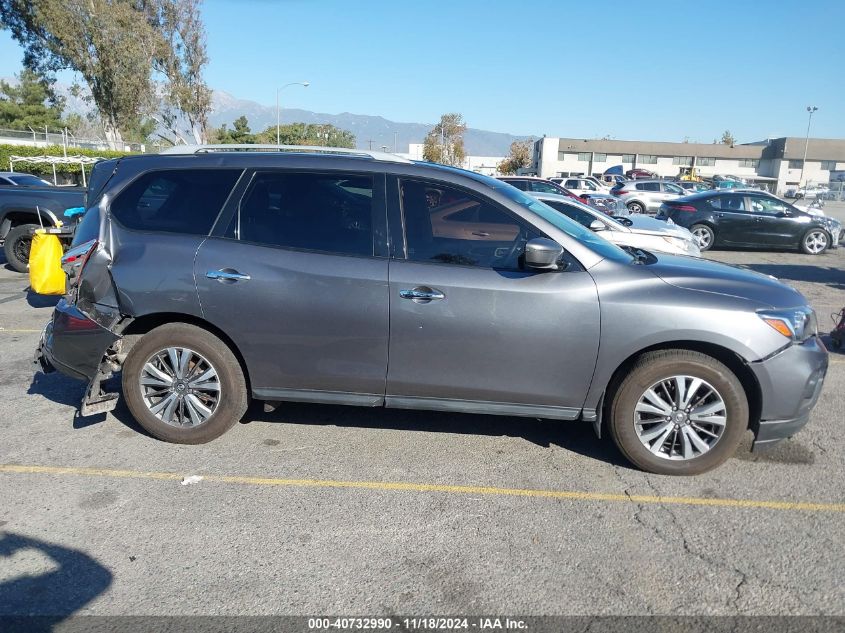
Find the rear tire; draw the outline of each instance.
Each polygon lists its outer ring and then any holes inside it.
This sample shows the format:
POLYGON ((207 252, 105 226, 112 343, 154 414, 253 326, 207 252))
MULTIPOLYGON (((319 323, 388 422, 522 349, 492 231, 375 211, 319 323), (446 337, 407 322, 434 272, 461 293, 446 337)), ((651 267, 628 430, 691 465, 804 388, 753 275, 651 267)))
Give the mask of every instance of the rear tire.
POLYGON ((715 239, 715 235, 713 231, 709 226, 702 224, 695 224, 690 229, 690 231, 696 239, 700 250, 703 252, 709 250, 713 246, 715 239))
POLYGON ((154 437, 169 442, 183 444, 202 444, 217 438, 239 421, 246 412, 249 400, 245 378, 238 360, 226 344, 208 331, 193 325, 182 323, 169 323, 156 328, 144 335, 131 347, 123 367, 122 375, 123 393, 130 411, 137 422, 154 437), (183 371, 174 371, 168 353, 175 349, 177 361, 187 356, 183 371), (155 413, 154 409, 168 398, 174 398, 179 402, 172 408, 166 406, 155 413), (201 371, 204 377, 210 369, 214 374, 213 378, 198 379, 201 371), (157 380, 158 384, 152 387, 148 384, 157 380), (171 388, 165 385, 169 379, 171 388))
POLYGON ((645 354, 637 360, 615 392, 609 408, 608 425, 612 438, 625 457, 642 470, 665 475, 692 475, 702 473, 720 465, 733 455, 748 428, 749 410, 746 394, 738 378, 728 367, 706 354, 684 350, 662 350, 645 354), (666 382, 671 386, 678 377, 683 377, 684 392, 691 400, 676 409, 678 390, 669 394, 654 386, 666 382), (650 405, 653 401, 647 394, 651 390, 658 392, 667 406, 666 414, 649 412, 658 408, 650 405), (685 457, 687 443, 690 448, 689 457, 685 457), (693 433, 696 438, 682 437, 693 433))
POLYGON ((638 202, 632 202, 626 205, 632 214, 641 214, 645 212, 644 206, 638 202))
POLYGON ((7 262, 15 271, 25 273, 28 271, 28 264, 30 249, 32 241, 32 232, 36 229, 41 228, 36 224, 24 224, 13 227, 6 236, 4 244, 4 253, 7 262))

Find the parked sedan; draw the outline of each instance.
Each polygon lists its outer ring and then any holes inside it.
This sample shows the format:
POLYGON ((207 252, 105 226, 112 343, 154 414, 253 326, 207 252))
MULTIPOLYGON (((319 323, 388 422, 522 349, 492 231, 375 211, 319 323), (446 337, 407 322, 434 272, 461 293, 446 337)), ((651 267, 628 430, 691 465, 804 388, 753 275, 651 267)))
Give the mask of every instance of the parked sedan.
POLYGON ((627 208, 633 213, 644 213, 655 214, 664 201, 684 196, 688 193, 674 182, 661 180, 637 180, 622 183, 613 187, 611 193, 620 198, 627 208))
POLYGON ((701 256, 697 241, 690 231, 673 223, 641 215, 633 215, 629 217, 613 218, 593 208, 560 195, 535 193, 531 195, 547 205, 595 232, 600 232, 601 236, 619 246, 680 255, 701 256))
POLYGON ((676 224, 689 228, 698 241, 701 250, 705 251, 716 245, 747 247, 765 247, 798 248, 805 253, 815 255, 837 246, 842 232, 841 224, 833 218, 811 215, 770 194, 747 190, 704 192, 665 202, 658 213, 658 219, 672 219, 676 224))

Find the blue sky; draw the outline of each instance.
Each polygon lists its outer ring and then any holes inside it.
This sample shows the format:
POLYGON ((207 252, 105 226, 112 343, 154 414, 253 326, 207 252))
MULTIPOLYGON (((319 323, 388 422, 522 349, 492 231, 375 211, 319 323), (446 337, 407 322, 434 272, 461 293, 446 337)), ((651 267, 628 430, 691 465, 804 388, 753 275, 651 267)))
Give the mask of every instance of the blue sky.
MULTIPOLYGON (((276 86, 303 79, 312 82, 310 88, 290 87, 282 93, 283 105, 330 113, 377 114, 396 121, 433 122, 444 112, 460 111, 471 127, 521 134, 631 139, 710 142, 728 127, 742 143, 771 136, 804 136, 807 120, 806 105, 816 105, 812 136, 845 138, 845 21, 841 1, 788 2, 779 0, 718 2, 654 1, 596 2, 463 0, 446 1, 319 0, 206 0, 204 10, 210 60, 206 75, 210 86, 242 98, 273 105, 276 86)), ((8 76, 20 69, 20 51, 7 32, 0 32, 0 76, 8 76)))

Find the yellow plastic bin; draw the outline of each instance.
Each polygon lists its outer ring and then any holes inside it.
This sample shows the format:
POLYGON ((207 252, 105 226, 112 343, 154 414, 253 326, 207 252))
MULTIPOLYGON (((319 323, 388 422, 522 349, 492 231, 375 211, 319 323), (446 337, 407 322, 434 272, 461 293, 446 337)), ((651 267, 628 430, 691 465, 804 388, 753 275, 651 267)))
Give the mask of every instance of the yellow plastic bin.
POLYGON ((42 229, 36 229, 30 249, 29 268, 30 286, 34 293, 45 295, 64 295, 66 290, 66 276, 61 266, 61 260, 63 253, 62 245, 56 235, 48 234, 42 229))

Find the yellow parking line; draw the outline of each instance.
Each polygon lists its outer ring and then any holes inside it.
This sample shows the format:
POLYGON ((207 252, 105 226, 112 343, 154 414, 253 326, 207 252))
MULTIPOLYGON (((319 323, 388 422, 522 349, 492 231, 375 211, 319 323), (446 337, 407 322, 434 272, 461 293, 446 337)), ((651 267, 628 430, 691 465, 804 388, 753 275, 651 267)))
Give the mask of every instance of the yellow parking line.
MULTIPOLYGON (((796 502, 743 499, 682 497, 674 496, 631 495, 611 493, 508 488, 399 482, 354 481, 306 479, 293 479, 204 474, 203 481, 208 482, 261 486, 274 486, 298 488, 330 488, 363 489, 384 491, 429 492, 457 494, 490 495, 549 498, 573 501, 588 501, 623 502, 643 504, 663 504, 817 512, 845 512, 845 503, 796 502)), ((184 475, 179 473, 137 471, 99 468, 65 467, 0 464, 0 473, 58 475, 160 480, 181 480, 184 475)))

